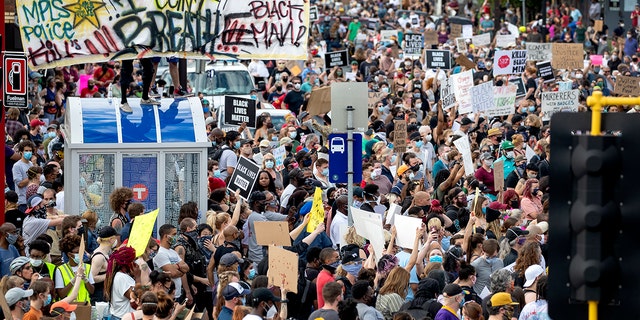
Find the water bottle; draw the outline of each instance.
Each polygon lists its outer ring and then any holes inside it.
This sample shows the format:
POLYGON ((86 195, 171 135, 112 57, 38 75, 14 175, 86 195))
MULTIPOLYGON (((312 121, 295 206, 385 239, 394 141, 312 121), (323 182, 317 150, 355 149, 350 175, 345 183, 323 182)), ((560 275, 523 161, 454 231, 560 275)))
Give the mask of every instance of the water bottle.
POLYGON ((112 88, 112 84, 110 84, 108 85, 107 94, 108 101, 111 105, 113 96, 112 88))

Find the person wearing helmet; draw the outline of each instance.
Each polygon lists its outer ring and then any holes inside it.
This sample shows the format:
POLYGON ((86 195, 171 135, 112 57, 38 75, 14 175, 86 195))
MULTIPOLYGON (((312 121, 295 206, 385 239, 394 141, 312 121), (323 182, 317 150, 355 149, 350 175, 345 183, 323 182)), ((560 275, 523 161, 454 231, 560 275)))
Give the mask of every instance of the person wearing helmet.
POLYGON ((515 169, 515 165, 514 144, 510 141, 505 139, 500 145, 500 156, 494 163, 494 168, 496 162, 502 161, 504 170, 504 179, 515 169))
POLYGON ((25 290, 29 288, 32 280, 36 280, 40 278, 40 274, 34 273, 30 263, 30 259, 23 256, 21 256, 16 258, 11 262, 10 267, 11 274, 21 277, 25 282, 23 286, 25 290))

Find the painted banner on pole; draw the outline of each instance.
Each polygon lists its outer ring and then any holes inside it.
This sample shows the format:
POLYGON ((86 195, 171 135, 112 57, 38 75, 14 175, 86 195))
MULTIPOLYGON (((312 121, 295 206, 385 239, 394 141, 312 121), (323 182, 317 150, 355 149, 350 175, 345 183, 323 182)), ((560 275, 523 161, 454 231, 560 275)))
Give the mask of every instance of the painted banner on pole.
POLYGON ((471 93, 473 109, 474 113, 480 112, 484 112, 492 107, 494 103, 493 88, 493 83, 490 81, 478 85, 471 88, 471 93))
POLYGON ((474 84, 472 71, 470 70, 464 72, 458 73, 451 76, 454 84, 454 93, 456 100, 459 103, 458 108, 458 112, 461 114, 469 113, 473 111, 472 99, 470 91, 474 84))
POLYGON ((307 46, 309 30, 309 1, 301 0, 250 1, 245 0, 198 1, 134 0, 122 1, 60 0, 44 3, 38 0, 17 0, 16 7, 22 41, 31 69, 42 69, 69 65, 158 56, 209 59, 279 59, 302 60, 307 58, 307 46))
POLYGON ((517 89, 517 85, 511 85, 507 86, 495 86, 493 90, 494 98, 494 104, 491 108, 486 111, 486 115, 488 118, 496 116, 505 116, 514 113, 515 109, 515 102, 517 89))
POLYGON ((526 50, 504 50, 502 51, 496 51, 495 53, 493 67, 493 75, 515 74, 519 74, 523 73, 525 68, 526 62, 526 50))
POLYGON ((542 106, 543 118, 542 116, 543 121, 550 120, 552 115, 557 112, 577 112, 580 104, 579 102, 580 90, 577 89, 568 91, 548 92, 544 92, 541 94, 542 106))

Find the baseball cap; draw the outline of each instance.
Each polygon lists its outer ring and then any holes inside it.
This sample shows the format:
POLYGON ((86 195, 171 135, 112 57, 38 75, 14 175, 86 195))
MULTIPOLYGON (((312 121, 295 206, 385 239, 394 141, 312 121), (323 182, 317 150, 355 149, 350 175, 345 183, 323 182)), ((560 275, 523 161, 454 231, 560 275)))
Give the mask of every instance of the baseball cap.
POLYGON ((9 290, 5 293, 5 298, 7 302, 8 305, 11 306, 15 304, 19 301, 26 298, 30 297, 33 293, 33 290, 29 289, 30 290, 25 290, 21 288, 16 287, 9 290))
POLYGON ((523 230, 518 227, 513 227, 509 229, 508 229, 505 235, 510 242, 514 240, 518 237, 524 235, 528 235, 529 233, 529 231, 523 230))
POLYGON ((343 253, 342 264, 346 264, 352 262, 358 262, 364 260, 360 257, 359 252, 360 248, 356 246, 354 246, 348 250, 345 250, 343 253))
POLYGON ((212 117, 207 117, 205 120, 205 125, 207 125, 211 124, 215 122, 215 119, 212 117))
POLYGON ((544 270, 541 265, 535 264, 528 267, 525 272, 525 277, 526 281, 523 286, 525 288, 529 287, 533 284, 537 277, 544 273, 544 270))
POLYGON ((269 301, 274 302, 278 302, 282 300, 274 295, 269 289, 265 288, 258 288, 252 293, 254 305, 256 305, 260 302, 264 301, 265 302, 269 301))
POLYGON ((501 132, 499 128, 492 128, 490 129, 489 129, 488 133, 488 137, 494 136, 497 135, 501 135, 501 132))
POLYGON ((222 295, 224 296, 225 300, 230 300, 236 297, 247 295, 251 293, 251 291, 249 288, 245 288, 241 283, 235 282, 230 282, 222 291, 222 295))
POLYGON ((63 301, 58 301, 51 306, 50 312, 52 316, 58 316, 64 313, 65 312, 72 312, 76 310, 77 306, 78 305, 72 304, 67 303, 69 302, 63 301))
POLYGON ((267 140, 262 140, 259 145, 259 147, 260 147, 263 148, 261 147, 268 148, 269 146, 269 141, 267 140))
POLYGON ((30 127, 32 128, 36 126, 43 126, 47 124, 41 120, 37 118, 30 121, 30 127))
POLYGON ((473 121, 467 117, 464 117, 461 121, 461 125, 468 125, 473 123, 473 121))
POLYGON ((103 226, 99 231, 98 236, 103 239, 118 235, 117 231, 112 227, 110 226, 103 226))
POLYGON ((37 194, 32 196, 28 199, 29 206, 30 207, 25 210, 25 213, 29 213, 44 200, 43 199, 39 194, 37 194))
POLYGON ((397 174, 400 175, 404 174, 409 168, 410 167, 406 165, 404 164, 400 166, 397 171, 397 174))
POLYGON ((42 78, 44 76, 40 73, 35 71, 31 71, 29 74, 29 78, 34 79, 42 78))
POLYGON ((492 307, 496 307, 508 305, 516 305, 519 303, 517 302, 513 302, 510 294, 505 292, 498 292, 492 296, 490 300, 491 304, 492 307))
POLYGON ((290 138, 288 137, 284 137, 282 138, 281 138, 279 142, 280 144, 280 146, 292 143, 294 141, 290 138))
POLYGON ((225 253, 220 259, 220 260, 219 264, 225 266, 229 266, 236 263, 244 263, 244 260, 240 258, 239 258, 233 253, 225 253))
POLYGON ((480 155, 480 160, 495 159, 495 157, 489 152, 485 152, 480 155))
POLYGON ((443 290, 443 294, 447 297, 452 297, 460 294, 464 292, 463 291, 460 285, 452 283, 447 285, 446 285, 443 290))

